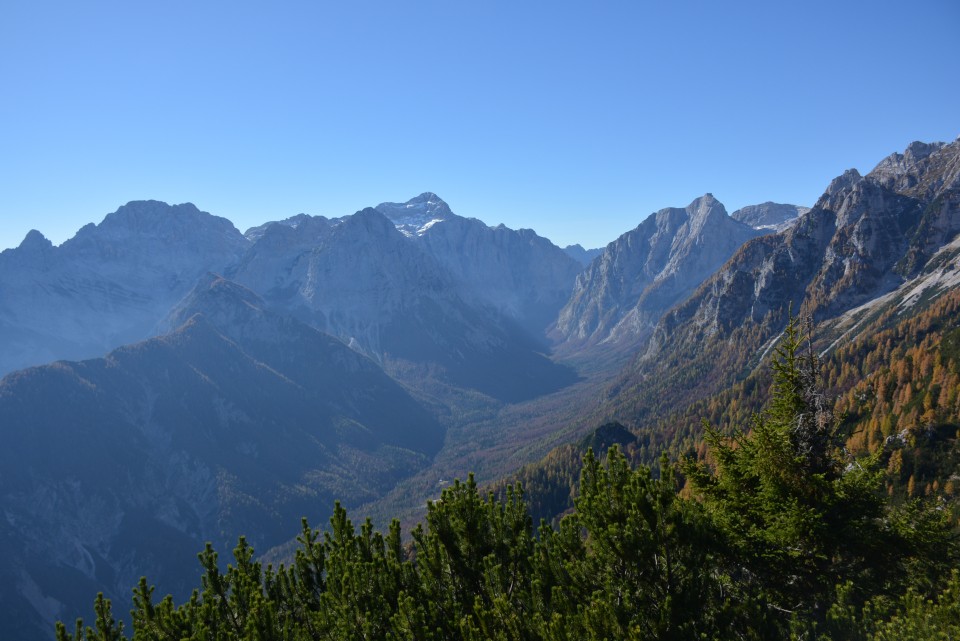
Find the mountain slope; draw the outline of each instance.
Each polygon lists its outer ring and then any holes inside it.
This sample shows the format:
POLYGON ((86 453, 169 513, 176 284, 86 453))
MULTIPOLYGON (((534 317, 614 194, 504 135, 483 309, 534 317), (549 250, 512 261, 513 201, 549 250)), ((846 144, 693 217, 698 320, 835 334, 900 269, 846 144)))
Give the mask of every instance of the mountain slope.
POLYGON ((18 576, 18 595, 34 605, 28 612, 4 611, 5 620, 22 621, 33 616, 71 619, 88 600, 74 601, 70 585, 85 592, 92 587, 123 597, 142 574, 153 574, 166 591, 181 592, 194 578, 194 554, 209 540, 225 552, 242 532, 262 550, 283 541, 302 516, 322 521, 336 499, 355 505, 379 495, 424 464, 442 443, 443 428, 375 364, 337 341, 298 322, 268 313, 254 293, 212 275, 204 280, 171 316, 172 323, 184 322, 171 333, 111 352, 106 358, 74 363, 62 362, 17 372, 0 381, 0 428, 5 446, 0 453, 0 494, 11 544, 0 554, 0 573, 18 576))
POLYGON ((891 156, 865 177, 851 169, 833 181, 812 209, 787 231, 749 241, 687 300, 673 308, 660 321, 648 346, 622 375, 620 383, 611 390, 610 404, 644 412, 681 405, 722 388, 747 374, 784 327, 788 308, 821 324, 906 285, 923 273, 931 256, 960 231, 960 141, 951 144, 911 145, 906 154, 891 156))

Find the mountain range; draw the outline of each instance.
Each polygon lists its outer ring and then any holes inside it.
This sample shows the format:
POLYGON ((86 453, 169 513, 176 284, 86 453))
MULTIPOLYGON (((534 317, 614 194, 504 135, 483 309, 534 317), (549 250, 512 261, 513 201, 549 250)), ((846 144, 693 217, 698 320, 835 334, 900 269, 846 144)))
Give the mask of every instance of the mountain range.
MULTIPOLYGON (((142 573, 179 597, 196 575, 191 559, 207 540, 224 553, 241 533, 261 552, 285 544, 301 516, 322 523, 336 501, 388 515, 402 500, 421 507, 448 478, 478 466, 492 475, 535 460, 559 441, 579 442, 596 427, 617 418, 616 443, 628 443, 632 433, 655 443, 664 416, 687 416, 701 402, 756 376, 792 311, 819 323, 824 353, 855 341, 884 313, 910 316, 960 284, 960 143, 914 143, 864 175, 852 169, 835 179, 811 208, 767 202, 728 213, 710 193, 684 207, 661 209, 602 249, 560 248, 530 230, 514 230, 458 216, 433 192, 333 219, 302 214, 240 232, 230 222, 186 205, 132 201, 57 247, 32 230, 18 247, 0 253, 0 400, 0 509, 0 608, 13 624, 13 639, 51 636, 51 620, 81 614, 97 590, 122 600, 142 573)), ((693 447, 696 425, 681 430, 693 447)))

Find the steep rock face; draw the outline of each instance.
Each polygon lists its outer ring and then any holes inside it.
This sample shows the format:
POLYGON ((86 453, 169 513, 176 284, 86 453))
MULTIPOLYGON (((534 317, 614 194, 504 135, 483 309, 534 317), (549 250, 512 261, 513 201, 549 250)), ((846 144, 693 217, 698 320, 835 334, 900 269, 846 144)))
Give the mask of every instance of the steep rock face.
POLYGON ((569 348, 611 341, 638 341, 647 335, 664 311, 687 296, 747 240, 761 233, 730 218, 722 205, 710 193, 683 208, 664 209, 649 217, 635 229, 625 234, 609 245, 577 279, 571 298, 560 312, 554 335, 569 348))
POLYGON ((456 216, 436 194, 425 193, 405 203, 382 203, 375 209, 385 215, 406 235, 420 244, 452 278, 466 301, 490 307, 516 322, 535 336, 542 335, 568 297, 576 277, 582 267, 562 250, 529 229, 512 230, 502 225, 492 228, 478 220, 456 216))
MULTIPOLYGON (((631 377, 657 369, 659 363, 674 363, 676 354, 712 353, 735 335, 741 357, 713 358, 714 363, 735 361, 742 366, 764 342, 782 330, 788 307, 819 322, 830 319, 898 288, 922 269, 928 258, 960 232, 960 212, 957 173, 960 141, 949 145, 913 143, 904 154, 893 154, 865 177, 851 169, 833 181, 811 211, 785 232, 750 241, 690 297, 663 317, 648 348, 640 358, 631 377)), ((709 372, 711 364, 698 365, 709 372)))
POLYGON ((732 213, 731 218, 757 229, 768 229, 774 231, 783 231, 790 226, 801 216, 809 212, 811 208, 787 204, 766 202, 761 204, 744 207, 732 213))
POLYGON ((505 399, 524 398, 572 380, 569 371, 555 366, 541 354, 535 342, 509 322, 464 299, 462 284, 421 244, 405 235, 379 211, 369 208, 338 220, 313 219, 296 227, 273 224, 229 274, 231 279, 260 293, 272 307, 290 314, 386 364, 397 361, 440 367, 445 379, 505 399))
POLYGON ((89 224, 59 247, 53 247, 39 232, 31 231, 20 246, 0 254, 0 374, 57 359, 99 356, 115 347, 151 336, 157 320, 207 271, 220 271, 240 257, 249 243, 229 221, 200 211, 192 204, 170 205, 154 201, 134 201, 120 208, 97 225, 89 224))
POLYGON ((325 518, 335 499, 356 505, 378 495, 426 462, 442 442, 443 430, 432 417, 374 363, 331 338, 296 321, 269 313, 255 293, 210 275, 173 312, 168 322, 184 322, 169 334, 111 352, 105 359, 61 363, 18 371, 0 381, 0 427, 4 444, 0 451, 0 502, 4 510, 0 575, 15 577, 15 601, 0 603, 0 610, 13 623, 56 618, 69 620, 89 607, 90 594, 101 590, 125 603, 139 576, 147 575, 180 598, 196 578, 195 555, 207 540, 226 553, 243 533, 260 551, 284 541, 305 514, 315 523, 325 518), (25 611, 6 611, 7 603, 17 603, 25 611))
POLYGON ((433 259, 396 229, 392 223, 374 209, 368 208, 333 224, 320 217, 296 228, 280 225, 271 226, 237 266, 228 272, 231 279, 258 292, 270 303, 376 357, 381 357, 393 347, 384 343, 384 329, 399 316, 430 303, 440 307, 456 307, 459 303, 449 278, 433 259))

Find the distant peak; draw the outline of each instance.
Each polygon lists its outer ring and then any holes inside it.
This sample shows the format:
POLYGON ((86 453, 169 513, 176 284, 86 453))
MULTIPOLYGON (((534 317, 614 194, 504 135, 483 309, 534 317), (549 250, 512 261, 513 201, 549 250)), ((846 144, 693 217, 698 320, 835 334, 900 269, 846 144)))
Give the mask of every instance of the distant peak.
POLYGON ((237 313, 249 313, 255 310, 262 310, 264 306, 262 299, 250 289, 210 272, 201 277, 193 288, 174 308, 160 326, 162 330, 171 331, 186 323, 195 316, 200 315, 220 326, 226 326, 225 320, 235 317, 237 313))
POLYGON ((406 236, 413 236, 420 235, 437 222, 447 220, 454 216, 448 205, 433 192, 425 192, 403 203, 394 203, 390 202, 382 203, 375 208, 379 212, 385 216, 406 236))
POLYGON ((931 154, 941 149, 945 144, 941 142, 927 143, 919 141, 914 141, 906 148, 904 155, 909 157, 911 156, 917 160, 925 158, 931 154))
POLYGON ((358 227, 370 231, 376 229, 381 231, 390 230, 394 228, 393 224, 386 215, 377 208, 367 207, 352 215, 343 218, 340 226, 346 228, 354 228, 358 227))
POLYGON ((201 214, 200 210, 191 203, 172 205, 162 201, 152 200, 134 200, 127 203, 105 217, 102 225, 111 228, 129 228, 139 230, 151 228, 168 220, 186 217, 192 218, 201 214))
POLYGON ((914 141, 908 145, 902 154, 895 152, 885 158, 870 172, 869 176, 882 181, 894 179, 916 169, 920 163, 948 145, 942 142, 927 143, 919 141, 914 141))
POLYGON ((732 219, 750 226, 755 229, 763 229, 777 231, 784 229, 809 210, 809 208, 795 205, 768 201, 755 205, 748 205, 730 214, 732 219))
POLYGON ((42 233, 32 228, 26 235, 18 248, 22 250, 31 251, 43 250, 52 248, 52 242, 47 239, 42 233))
POLYGON ((443 200, 433 192, 425 192, 409 200, 406 204, 427 203, 441 203, 445 204, 443 200))
POLYGON ((698 219, 702 219, 713 216, 721 215, 726 218, 727 212, 723 204, 714 197, 713 194, 709 192, 696 199, 686 208, 689 215, 694 218, 698 219))
POLYGON ((842 175, 835 178, 831 182, 826 191, 827 195, 832 195, 859 182, 862 178, 861 174, 854 167, 845 171, 842 175))
POLYGON ((199 212, 200 211, 194 204, 189 202, 173 205, 164 201, 154 200, 133 200, 118 208, 117 213, 161 212, 162 211, 179 210, 185 212, 199 212))

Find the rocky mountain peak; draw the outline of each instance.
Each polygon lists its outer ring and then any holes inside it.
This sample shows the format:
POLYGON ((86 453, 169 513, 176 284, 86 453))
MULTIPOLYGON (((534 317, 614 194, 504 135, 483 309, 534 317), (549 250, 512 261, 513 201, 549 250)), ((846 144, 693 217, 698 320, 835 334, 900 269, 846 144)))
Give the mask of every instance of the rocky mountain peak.
POLYGON ((896 177, 915 169, 919 163, 944 147, 946 143, 938 142, 928 143, 913 141, 902 154, 895 152, 884 159, 869 173, 876 177, 896 177))
POLYGON ((895 153, 884 159, 868 174, 868 178, 887 189, 912 197, 929 200, 934 198, 948 190, 960 188, 960 140, 947 144, 941 142, 929 143, 914 142, 910 144, 903 154, 895 153))
POLYGON ((131 201, 105 217, 99 225, 87 224, 72 238, 55 248, 37 232, 29 233, 21 247, 3 255, 0 283, 6 310, 17 310, 15 316, 8 313, 0 338, 0 373, 59 359, 82 359, 101 355, 119 346, 149 338, 172 305, 182 298, 206 271, 221 273, 240 259, 250 244, 228 220, 201 211, 192 204, 172 205, 157 201, 131 201))
POLYGON ((447 204, 433 192, 426 192, 403 203, 386 202, 376 206, 376 210, 388 218, 401 232, 408 236, 422 235, 432 224, 455 217, 447 204))
POLYGON ((161 246, 175 248, 178 252, 188 246, 196 251, 208 252, 212 242, 219 250, 235 252, 241 250, 250 243, 227 219, 204 212, 191 203, 172 205, 156 200, 130 201, 106 217, 99 225, 87 225, 61 247, 67 249, 102 253, 103 248, 110 246, 115 248, 108 251, 111 255, 125 250, 136 251, 135 246, 139 244, 149 245, 153 253, 161 246))
MULTIPOLYGON (((251 290, 216 274, 208 272, 197 283, 194 287, 172 312, 171 317, 178 316, 180 322, 198 313, 206 314, 224 307, 240 305, 259 308, 263 305, 261 298, 251 290)), ((175 326, 176 321, 170 325, 175 326)))
POLYGON ((203 213, 192 203, 186 203, 171 205, 165 202, 154 200, 143 200, 139 201, 131 201, 106 216, 102 225, 108 227, 114 226, 145 230, 154 228, 166 221, 171 220, 182 221, 198 217, 203 213))
POLYGON ((688 207, 687 210, 693 210, 700 215, 705 215, 710 213, 713 209, 717 207, 725 213, 727 213, 723 205, 716 199, 712 193, 708 192, 701 197, 694 199, 688 207))
POLYGON ((34 229, 31 229, 18 247, 18 250, 32 253, 45 251, 53 247, 52 242, 45 237, 42 233, 34 229))
MULTIPOLYGON (((249 228, 244 232, 244 236, 249 240, 255 242, 259 240, 269 231, 278 227, 283 227, 295 229, 299 229, 306 225, 310 224, 315 218, 305 213, 302 213, 283 220, 267 222, 261 225, 249 228)), ((316 217, 323 219, 323 217, 316 217)))
POLYGON ((711 193, 708 193, 696 199, 685 208, 690 220, 690 233, 697 233, 706 226, 713 223, 720 223, 724 220, 729 218, 726 210, 723 204, 718 201, 711 193))
POLYGON ((284 339, 283 323, 266 311, 266 305, 261 297, 248 288, 213 273, 206 273, 196 285, 171 311, 167 317, 160 325, 160 333, 172 332, 199 317, 214 326, 220 332, 234 340, 256 339, 275 342, 284 339))
POLYGON ((342 233, 351 232, 355 230, 360 233, 371 234, 375 238, 383 238, 393 236, 396 231, 395 225, 382 213, 377 209, 368 207, 355 213, 354 215, 343 218, 337 229, 342 233))
POLYGON ((862 180, 862 176, 857 169, 852 168, 847 170, 842 174, 831 181, 826 190, 824 195, 834 195, 845 189, 849 188, 862 180))
POLYGON ((563 248, 564 252, 585 267, 591 263, 603 250, 602 248, 598 248, 586 249, 579 244, 569 245, 563 248))
POLYGON ((852 188, 863 180, 863 176, 854 168, 846 170, 846 171, 832 180, 825 191, 816 202, 813 209, 825 209, 835 211, 839 207, 846 195, 852 188))
POLYGON ((708 193, 692 201, 686 208, 666 208, 647 218, 635 229, 626 233, 610 244, 577 278, 572 295, 558 317, 556 337, 564 344, 563 349, 578 349, 585 345, 623 341, 643 341, 665 310, 692 292, 708 276, 727 260, 745 241, 758 235, 758 231, 729 217, 724 206, 712 194, 708 193))
POLYGON ((46 271, 56 260, 56 247, 37 230, 30 230, 18 247, 4 250, 0 254, 0 291, 3 287, 4 276, 2 272, 6 271, 6 277, 22 283, 24 279, 15 275, 21 269, 29 271, 37 270, 46 271))

